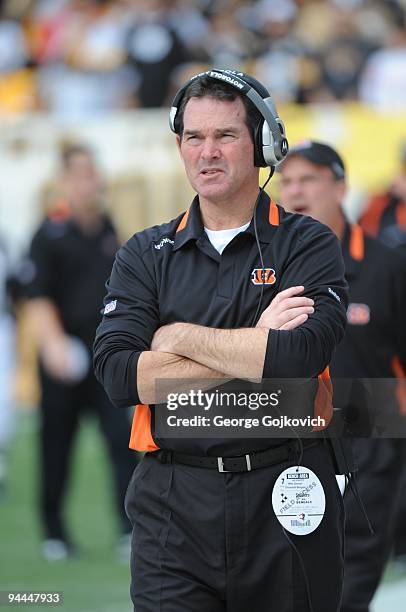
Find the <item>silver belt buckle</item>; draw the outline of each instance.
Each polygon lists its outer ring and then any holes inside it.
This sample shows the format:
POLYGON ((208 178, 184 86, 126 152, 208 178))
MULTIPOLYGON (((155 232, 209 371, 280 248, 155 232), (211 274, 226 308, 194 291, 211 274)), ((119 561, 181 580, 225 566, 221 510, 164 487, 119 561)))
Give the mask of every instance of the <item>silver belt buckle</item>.
MULTIPOLYGON (((224 462, 222 457, 217 457, 218 469, 219 472, 226 473, 230 472, 229 470, 225 470, 224 467, 224 462)), ((251 471, 252 470, 250 458, 249 454, 246 454, 245 457, 247 469, 247 471, 251 471)))
POLYGON ((229 471, 224 469, 224 462, 222 457, 217 457, 218 469, 218 471, 224 473, 229 472, 229 471))

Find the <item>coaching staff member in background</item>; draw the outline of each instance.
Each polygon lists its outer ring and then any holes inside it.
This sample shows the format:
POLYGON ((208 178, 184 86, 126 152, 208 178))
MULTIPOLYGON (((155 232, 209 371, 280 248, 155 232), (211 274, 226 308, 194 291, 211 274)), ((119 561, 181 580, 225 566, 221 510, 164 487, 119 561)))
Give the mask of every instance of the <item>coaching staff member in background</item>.
POLYGON ((131 446, 149 451, 130 482, 125 506, 133 524, 131 597, 137 612, 171 611, 244 612, 248 610, 336 612, 340 606, 343 566, 343 506, 329 451, 322 441, 304 440, 303 464, 314 470, 324 485, 327 508, 323 521, 315 532, 288 540, 274 514, 270 500, 273 484, 284 468, 297 463, 298 439, 162 439, 154 435, 155 379, 192 377, 196 379, 316 377, 324 370, 344 332, 347 289, 339 244, 331 231, 311 219, 287 213, 258 188, 259 166, 275 166, 287 152, 284 129, 265 87, 246 74, 214 69, 193 78, 176 94, 169 119, 187 175, 197 194, 188 211, 171 222, 136 233, 117 254, 105 300, 105 315, 96 334, 94 359, 96 374, 117 406, 136 405, 131 446), (254 270, 265 267, 273 269, 272 283, 259 283, 254 270))
POLYGON ((406 258, 406 144, 404 142, 401 153, 401 169, 393 179, 389 188, 383 193, 373 194, 367 204, 358 222, 367 234, 377 238, 390 248, 398 249, 406 258))
MULTIPOLYGON (((333 378, 395 378, 397 360, 406 367, 406 270, 399 256, 377 240, 365 236, 361 228, 348 222, 342 210, 342 205, 346 190, 344 161, 333 148, 323 143, 308 141, 294 147, 279 168, 281 174, 280 195, 288 211, 309 215, 330 227, 340 239, 350 291, 350 301, 347 312, 348 323, 344 339, 336 350, 330 368, 333 378)), ((355 459, 359 469, 358 486, 375 533, 371 535, 364 517, 353 494, 345 494, 346 517, 345 572, 342 612, 367 612, 383 572, 393 541, 394 515, 405 456, 405 441, 401 439, 371 439, 367 437, 353 439, 355 459)), ((350 399, 353 409, 360 409, 356 399, 350 399)), ((390 409, 387 401, 382 411, 390 409)), ((362 422, 368 425, 369 417, 362 422)))
POLYGON ((100 304, 104 291, 105 278, 111 268, 118 245, 114 229, 109 219, 103 214, 101 204, 101 184, 91 151, 82 145, 71 145, 64 150, 62 160, 62 177, 67 205, 64 218, 59 214, 45 219, 33 237, 30 249, 30 267, 34 273, 23 291, 29 299, 29 315, 38 340, 40 364, 41 401, 40 405, 41 483, 40 503, 44 534, 43 554, 47 560, 54 561, 65 558, 75 551, 63 517, 63 504, 67 487, 73 444, 80 417, 86 408, 96 411, 106 441, 114 472, 116 506, 119 514, 121 536, 118 541, 117 552, 123 552, 131 527, 123 510, 123 502, 127 485, 135 464, 136 455, 126 448, 130 427, 128 413, 114 408, 89 367, 86 373, 86 360, 89 364, 95 330, 100 319, 100 304))

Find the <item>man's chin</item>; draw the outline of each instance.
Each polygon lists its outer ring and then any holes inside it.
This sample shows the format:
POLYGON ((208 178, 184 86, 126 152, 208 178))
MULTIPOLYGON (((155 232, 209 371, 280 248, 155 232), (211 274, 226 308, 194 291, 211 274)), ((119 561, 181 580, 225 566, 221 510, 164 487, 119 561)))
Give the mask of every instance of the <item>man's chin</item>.
POLYGON ((200 199, 202 200, 203 199, 213 204, 221 204, 226 203, 230 200, 230 196, 228 194, 216 193, 209 193, 205 194, 202 193, 198 194, 200 199))
POLYGON ((209 186, 207 185, 196 185, 195 188, 199 196, 206 199, 214 202, 218 201, 222 201, 231 195, 231 190, 229 186, 222 184, 214 184, 209 186))

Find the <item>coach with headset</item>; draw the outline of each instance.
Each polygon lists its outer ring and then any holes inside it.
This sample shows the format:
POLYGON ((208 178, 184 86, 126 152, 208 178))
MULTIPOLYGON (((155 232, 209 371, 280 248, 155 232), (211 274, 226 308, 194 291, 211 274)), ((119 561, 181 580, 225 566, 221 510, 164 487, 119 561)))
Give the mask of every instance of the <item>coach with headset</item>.
POLYGON ((288 213, 271 201, 259 184, 259 167, 270 167, 270 178, 276 165, 285 158, 288 149, 284 128, 267 90, 252 77, 240 72, 213 69, 195 76, 176 94, 169 119, 188 178, 197 194, 187 212, 172 221, 135 234, 118 253, 107 287, 103 319, 97 331, 94 349, 95 372, 118 408, 136 404, 130 447, 147 452, 128 485, 126 509, 133 524, 131 594, 136 612, 213 612, 263 610, 269 612, 337 612, 340 604, 343 568, 343 504, 335 477, 333 457, 322 438, 301 439, 289 431, 286 438, 159 437, 156 426, 159 409, 156 386, 157 379, 173 379, 174 392, 180 379, 192 378, 216 381, 291 378, 317 378, 329 363, 333 350, 343 336, 346 318, 347 290, 339 244, 331 231, 312 219, 288 213), (278 521, 271 496, 276 481, 284 471, 300 465, 300 471, 315 475, 325 498, 325 508, 319 527, 306 535, 292 535, 278 521))

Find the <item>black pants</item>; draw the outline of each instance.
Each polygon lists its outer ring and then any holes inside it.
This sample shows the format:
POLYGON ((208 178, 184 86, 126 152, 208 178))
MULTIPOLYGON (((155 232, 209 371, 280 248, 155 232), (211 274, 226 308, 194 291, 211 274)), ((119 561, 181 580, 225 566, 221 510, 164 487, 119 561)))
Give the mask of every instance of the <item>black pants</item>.
POLYGON ((343 595, 342 612, 368 612, 369 606, 381 579, 392 546, 396 512, 405 456, 405 441, 401 439, 378 439, 360 438, 353 441, 355 463, 359 469, 357 479, 359 492, 364 504, 375 534, 371 536, 366 521, 351 491, 347 490, 345 497, 346 521, 345 533, 346 537, 345 572, 343 595))
POLYGON ((110 402, 101 386, 90 372, 84 381, 76 385, 64 385, 50 378, 42 371, 40 377, 42 390, 40 444, 41 466, 40 475, 41 479, 40 502, 41 515, 45 537, 69 540, 62 516, 63 503, 68 481, 73 444, 80 416, 85 410, 92 409, 97 413, 101 429, 106 441, 113 469, 116 505, 120 523, 120 530, 124 533, 130 531, 131 527, 125 514, 124 505, 125 492, 136 463, 136 454, 128 448, 130 429, 129 416, 126 411, 115 408, 110 402))
MULTIPOLYGON (((162 464, 152 455, 146 455, 133 474, 126 497, 126 510, 133 524, 131 569, 132 575, 131 595, 136 612, 245 612, 252 610, 271 612, 309 612, 304 576, 297 554, 285 536, 271 506, 271 492, 276 479, 283 469, 295 464, 295 460, 246 473, 233 474, 175 464, 162 464)), ((313 470, 321 480, 326 494, 326 512, 321 524, 313 533, 306 536, 289 536, 302 557, 312 600, 313 612, 337 612, 340 606, 343 574, 343 549, 344 505, 335 477, 330 456, 324 443, 304 450, 303 464, 313 470)))

